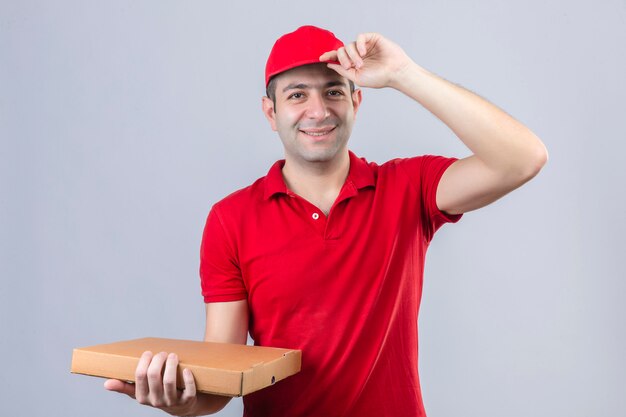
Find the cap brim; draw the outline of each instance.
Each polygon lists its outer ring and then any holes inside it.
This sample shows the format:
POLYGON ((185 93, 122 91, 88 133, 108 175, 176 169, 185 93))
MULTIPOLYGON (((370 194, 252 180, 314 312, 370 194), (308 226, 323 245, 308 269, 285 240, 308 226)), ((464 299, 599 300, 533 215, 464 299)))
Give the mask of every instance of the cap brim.
POLYGON ((326 63, 330 63, 339 65, 340 63, 335 60, 326 60, 322 61, 318 60, 300 60, 302 61, 297 61, 284 66, 281 68, 276 70, 268 75, 267 80, 268 84, 271 78, 279 74, 300 66, 308 65, 313 64, 319 63, 321 64, 326 63))

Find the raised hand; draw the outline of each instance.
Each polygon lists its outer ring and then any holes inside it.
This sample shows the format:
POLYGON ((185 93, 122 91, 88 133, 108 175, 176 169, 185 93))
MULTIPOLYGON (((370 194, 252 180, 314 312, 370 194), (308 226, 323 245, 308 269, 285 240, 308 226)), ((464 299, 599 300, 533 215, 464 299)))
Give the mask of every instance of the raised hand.
POLYGON ((360 86, 373 88, 392 87, 397 88, 397 83, 403 72, 409 69, 414 63, 401 47, 377 33, 364 33, 357 36, 356 40, 334 51, 329 51, 320 56, 320 61, 334 60, 339 61, 340 65, 328 63, 327 66, 360 86))

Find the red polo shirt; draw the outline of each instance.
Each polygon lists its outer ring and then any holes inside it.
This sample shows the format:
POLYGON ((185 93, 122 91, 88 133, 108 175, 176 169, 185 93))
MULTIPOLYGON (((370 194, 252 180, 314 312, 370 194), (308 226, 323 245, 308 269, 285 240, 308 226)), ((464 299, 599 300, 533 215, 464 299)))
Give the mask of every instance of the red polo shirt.
POLYGON ((244 397, 245 416, 378 416, 424 416, 417 366, 417 323, 426 250, 435 232, 444 222, 457 222, 462 215, 450 216, 438 210, 435 199, 438 182, 445 169, 457 159, 429 155, 392 161, 379 165, 360 159, 350 152, 350 172, 328 216, 312 204, 287 189, 281 171, 284 161, 275 162, 266 176, 215 204, 208 217, 202 241, 200 270, 203 295, 206 303, 247 299, 250 307, 250 334, 257 345, 302 349, 302 372, 270 387, 244 397))

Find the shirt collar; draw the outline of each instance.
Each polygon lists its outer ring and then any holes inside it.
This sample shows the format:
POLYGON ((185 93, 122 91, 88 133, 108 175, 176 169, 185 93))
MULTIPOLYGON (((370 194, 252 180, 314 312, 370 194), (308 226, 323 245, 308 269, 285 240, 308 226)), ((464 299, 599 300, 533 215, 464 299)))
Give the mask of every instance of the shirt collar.
MULTIPOLYGON (((375 186, 375 178, 371 168, 365 159, 359 158, 351 151, 349 151, 350 166, 348 175, 346 179, 346 184, 351 182, 357 190, 370 186, 375 186)), ((264 197, 266 200, 277 194, 287 194, 288 191, 282 175, 282 169, 285 163, 285 159, 277 161, 273 164, 265 178, 265 190, 264 197)))

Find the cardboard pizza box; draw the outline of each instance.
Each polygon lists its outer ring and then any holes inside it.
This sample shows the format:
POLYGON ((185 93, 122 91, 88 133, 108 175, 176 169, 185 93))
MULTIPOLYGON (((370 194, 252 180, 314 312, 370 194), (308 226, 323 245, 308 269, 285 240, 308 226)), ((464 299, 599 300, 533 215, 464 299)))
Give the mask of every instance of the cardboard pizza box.
POLYGON ((184 386, 182 375, 183 368, 189 368, 193 373, 198 391, 227 396, 242 396, 274 384, 300 371, 301 363, 301 350, 266 347, 158 338, 143 338, 73 349, 71 373, 117 379, 134 382, 135 370, 143 351, 177 353, 179 360, 177 384, 181 390, 184 386))

